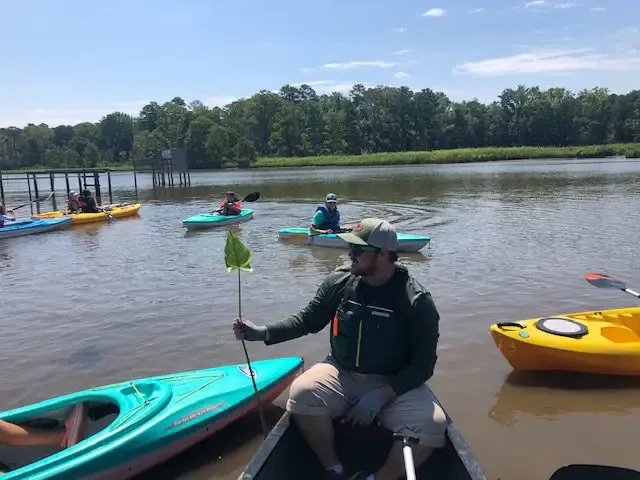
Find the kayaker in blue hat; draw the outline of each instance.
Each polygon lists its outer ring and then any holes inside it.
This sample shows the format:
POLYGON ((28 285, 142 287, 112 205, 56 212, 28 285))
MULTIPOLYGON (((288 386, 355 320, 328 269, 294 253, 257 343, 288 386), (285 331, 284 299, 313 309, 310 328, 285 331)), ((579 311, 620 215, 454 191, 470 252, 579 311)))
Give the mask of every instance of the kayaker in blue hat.
POLYGON ((337 196, 333 193, 326 194, 324 205, 317 206, 316 211, 312 219, 310 228, 311 232, 320 234, 339 233, 344 230, 340 226, 340 213, 337 207, 337 196))

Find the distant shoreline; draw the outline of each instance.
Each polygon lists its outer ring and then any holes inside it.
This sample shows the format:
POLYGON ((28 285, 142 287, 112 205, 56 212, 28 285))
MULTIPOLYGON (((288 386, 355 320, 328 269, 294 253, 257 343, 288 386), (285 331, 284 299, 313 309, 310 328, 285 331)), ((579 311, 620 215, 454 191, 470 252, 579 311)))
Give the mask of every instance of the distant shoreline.
MULTIPOLYGON (((268 157, 258 158, 248 170, 269 168, 332 167, 403 165, 451 164, 460 163, 477 163, 497 161, 574 158, 604 158, 618 156, 629 158, 640 158, 640 143, 631 143, 627 144, 614 144, 558 147, 537 147, 533 146, 513 147, 494 147, 459 149, 404 152, 397 152, 342 156, 288 157, 268 157)), ((48 170, 45 166, 21 169, 3 170, 1 174, 23 174, 38 170, 48 170)), ((126 171, 133 172, 132 164, 117 164, 102 167, 117 171, 126 171)), ((192 169, 191 172, 237 170, 231 165, 218 170, 206 169, 192 169)), ((149 172, 151 169, 140 169, 140 173, 149 172)), ((65 171, 62 169, 54 169, 54 171, 65 171)), ((82 171, 76 167, 73 171, 82 171)))

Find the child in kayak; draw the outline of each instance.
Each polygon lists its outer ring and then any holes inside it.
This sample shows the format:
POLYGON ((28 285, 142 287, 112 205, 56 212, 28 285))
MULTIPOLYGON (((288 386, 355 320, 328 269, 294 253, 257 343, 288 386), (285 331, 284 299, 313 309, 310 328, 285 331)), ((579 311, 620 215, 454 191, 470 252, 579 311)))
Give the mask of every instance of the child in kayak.
POLYGON ((70 191, 68 199, 68 204, 67 209, 69 213, 79 213, 81 209, 80 205, 79 200, 80 195, 76 192, 74 191, 70 191))
POLYGON ((220 203, 218 208, 213 211, 213 213, 218 213, 225 216, 229 216, 240 215, 242 207, 241 202, 234 192, 230 191, 226 193, 226 199, 220 203))
POLYGON ((0 228, 4 227, 5 221, 14 221, 16 220, 15 216, 11 215, 7 215, 6 208, 4 205, 0 205, 0 228))

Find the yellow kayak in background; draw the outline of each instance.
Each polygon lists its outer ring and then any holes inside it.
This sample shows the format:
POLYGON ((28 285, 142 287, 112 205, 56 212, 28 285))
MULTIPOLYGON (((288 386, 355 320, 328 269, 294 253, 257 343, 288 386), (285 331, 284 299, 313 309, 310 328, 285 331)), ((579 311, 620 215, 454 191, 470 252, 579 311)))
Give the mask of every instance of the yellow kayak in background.
POLYGON ((491 335, 496 345, 504 357, 515 370, 551 370, 620 375, 640 375, 640 307, 573 313, 563 315, 492 324, 489 329, 491 335))
MULTIPOLYGON (((72 220, 71 224, 75 225, 106 221, 110 221, 109 216, 105 213, 101 212, 97 213, 83 213, 69 214, 62 211, 52 211, 34 215, 33 214, 32 219, 44 219, 57 218, 65 216, 69 216, 72 220)), ((110 215, 115 218, 121 218, 133 216, 138 214, 141 207, 140 203, 135 204, 121 205, 112 205, 109 211, 110 215)), ((105 205, 102 207, 107 207, 110 205, 105 205)))

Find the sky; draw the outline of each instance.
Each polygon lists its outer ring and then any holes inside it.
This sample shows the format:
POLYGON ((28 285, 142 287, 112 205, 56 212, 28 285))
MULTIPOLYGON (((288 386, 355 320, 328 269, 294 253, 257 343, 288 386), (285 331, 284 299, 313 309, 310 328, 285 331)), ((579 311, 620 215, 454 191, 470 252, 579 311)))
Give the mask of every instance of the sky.
POLYGON ((353 84, 404 86, 417 90, 428 88, 444 92, 455 101, 478 99, 483 102, 494 101, 503 89, 519 86, 564 87, 576 92, 584 88, 605 87, 618 94, 640 87, 640 0, 403 0, 326 0, 322 2, 239 0, 0 0, 0 127, 45 123, 52 126, 98 120, 107 113, 120 111, 136 115, 149 100, 162 103, 178 96, 189 102, 197 99, 210 106, 220 106, 263 90, 277 91, 284 84, 312 86, 319 94, 335 91, 347 93, 353 84))

